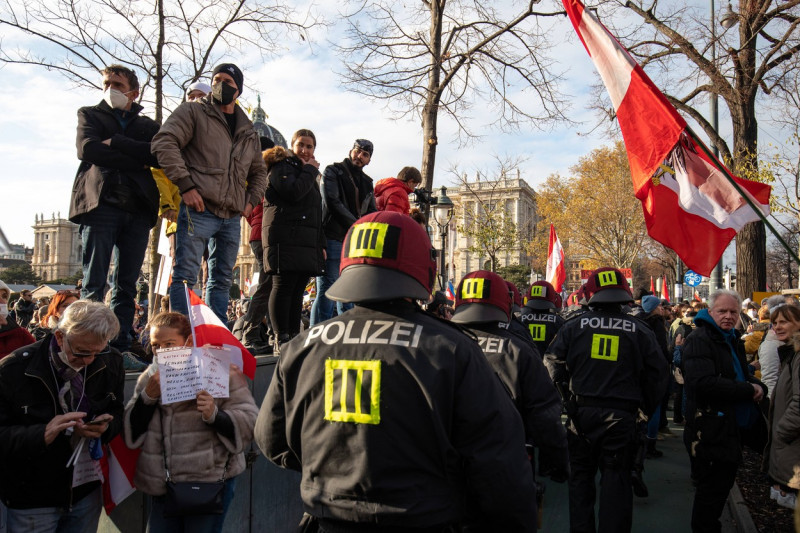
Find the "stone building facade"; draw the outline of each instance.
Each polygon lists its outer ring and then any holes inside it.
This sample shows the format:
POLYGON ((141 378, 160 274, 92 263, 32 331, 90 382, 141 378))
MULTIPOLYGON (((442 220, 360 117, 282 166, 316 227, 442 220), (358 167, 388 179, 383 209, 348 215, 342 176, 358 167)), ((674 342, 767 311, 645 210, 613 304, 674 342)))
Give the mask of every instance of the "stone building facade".
POLYGON ((50 218, 46 218, 43 214, 35 215, 33 256, 31 263, 32 269, 45 282, 56 279, 66 278, 74 275, 81 267, 82 244, 78 232, 79 226, 61 217, 59 213, 53 213, 50 218))
MULTIPOLYGON (((477 253, 469 250, 473 245, 473 238, 459 229, 471 223, 480 223, 481 204, 494 206, 499 204, 517 227, 517 238, 514 247, 499 251, 497 266, 523 265, 530 268, 531 258, 526 250, 526 244, 533 238, 538 220, 536 205, 536 192, 517 172, 515 177, 506 175, 496 179, 485 179, 478 175, 474 181, 468 181, 466 175, 459 185, 447 188, 446 194, 454 202, 455 212, 449 225, 446 249, 447 277, 455 283, 468 273, 480 269, 490 269, 490 259, 487 254, 477 253)), ((431 216, 432 236, 436 250, 441 248, 440 232, 431 216)))

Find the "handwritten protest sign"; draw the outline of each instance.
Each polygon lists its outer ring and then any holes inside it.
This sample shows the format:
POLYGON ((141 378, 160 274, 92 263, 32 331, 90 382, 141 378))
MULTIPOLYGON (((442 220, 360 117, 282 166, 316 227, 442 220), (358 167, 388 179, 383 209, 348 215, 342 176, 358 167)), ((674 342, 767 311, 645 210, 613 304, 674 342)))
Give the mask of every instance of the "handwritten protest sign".
POLYGON ((227 398, 229 394, 229 369, 232 349, 206 346, 202 348, 190 348, 182 347, 173 349, 157 350, 157 356, 160 375, 161 397, 162 404, 168 404, 186 400, 194 399, 199 391, 205 390, 214 398, 227 398))

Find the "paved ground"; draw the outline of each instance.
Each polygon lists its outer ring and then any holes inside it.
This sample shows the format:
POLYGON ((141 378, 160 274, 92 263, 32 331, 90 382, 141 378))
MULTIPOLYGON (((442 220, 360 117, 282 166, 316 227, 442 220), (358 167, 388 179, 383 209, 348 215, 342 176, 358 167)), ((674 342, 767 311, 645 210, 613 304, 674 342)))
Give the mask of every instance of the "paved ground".
MULTIPOLYGON (((645 478, 650 494, 648 498, 634 498, 633 525, 633 532, 661 533, 691 532, 690 523, 694 489, 691 483, 688 456, 682 441, 683 427, 670 425, 673 436, 658 442, 657 448, 665 453, 660 459, 647 459, 645 466, 645 478)), ((543 532, 569 532, 569 522, 567 492, 567 485, 547 481, 544 506, 543 532)), ((735 524, 726 507, 723 517, 723 533, 733 533, 737 531, 735 524)))

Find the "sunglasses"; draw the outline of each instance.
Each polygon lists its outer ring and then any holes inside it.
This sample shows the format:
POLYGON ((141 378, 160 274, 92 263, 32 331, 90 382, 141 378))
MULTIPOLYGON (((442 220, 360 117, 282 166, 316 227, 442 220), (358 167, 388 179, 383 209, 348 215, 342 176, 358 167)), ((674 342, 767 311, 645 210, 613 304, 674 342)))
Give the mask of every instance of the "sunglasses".
POLYGON ((83 358, 94 357, 111 354, 110 346, 107 344, 102 350, 95 353, 79 353, 75 351, 70 347, 69 342, 65 335, 64 342, 66 346, 70 350, 72 357, 83 358))

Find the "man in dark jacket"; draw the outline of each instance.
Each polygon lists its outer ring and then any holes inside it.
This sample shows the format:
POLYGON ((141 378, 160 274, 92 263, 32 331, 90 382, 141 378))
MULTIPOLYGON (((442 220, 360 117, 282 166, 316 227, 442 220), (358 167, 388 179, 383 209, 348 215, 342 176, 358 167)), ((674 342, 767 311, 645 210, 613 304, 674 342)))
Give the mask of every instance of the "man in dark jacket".
POLYGON ((519 533, 536 531, 535 497, 532 473, 525 452, 523 422, 477 344, 452 324, 422 311, 413 300, 428 297, 435 281, 436 267, 430 241, 424 230, 408 216, 383 211, 359 219, 345 237, 342 275, 328 292, 333 299, 358 302, 354 309, 310 328, 285 345, 256 422, 254 437, 263 453, 276 464, 302 472, 301 495, 306 512, 318 522, 320 532, 387 533, 411 531, 450 532, 466 517, 466 501, 470 501, 470 515, 492 525, 492 531, 519 533))
POLYGON ((120 432, 122 427, 124 374, 121 355, 107 345, 119 330, 118 322, 111 310, 98 302, 78 301, 68 307, 53 334, 34 344, 20 348, 0 361, 0 498, 8 508, 8 531, 96 531, 102 502, 99 478, 94 473, 92 461, 97 459, 101 443, 107 443, 120 432))
POLYGON ((569 506, 571 531, 625 532, 631 530, 633 510, 631 476, 636 440, 636 419, 639 408, 651 413, 664 393, 667 379, 667 365, 651 330, 634 318, 623 313, 622 306, 632 300, 628 282, 619 270, 606 267, 593 271, 584 287, 590 310, 567 321, 547 350, 544 362, 556 384, 569 392, 566 404, 569 417, 568 438, 570 459, 569 506), (598 468, 601 472, 599 506, 599 520, 595 519, 596 479, 598 468))
POLYGON ((24 328, 27 328, 30 323, 37 305, 32 299, 32 292, 26 289, 21 291, 20 297, 15 304, 14 308, 15 314, 15 321, 24 328))
POLYGON ((132 339, 129 333, 134 319, 136 284, 147 246, 149 231, 157 219, 159 196, 150 168, 159 166, 157 160, 150 152, 150 142, 159 128, 158 123, 140 114, 143 108, 135 102, 139 95, 139 83, 135 73, 122 65, 110 65, 103 72, 104 99, 97 105, 78 109, 77 147, 80 164, 73 187, 69 216, 71 221, 80 225, 82 244, 82 266, 84 275, 81 298, 102 302, 105 295, 109 266, 114 254, 114 265, 111 307, 120 322, 120 332, 113 345, 121 351, 129 350, 132 339))
MULTIPOLYGON (((696 532, 718 532, 722 529, 719 519, 736 476, 744 436, 757 433, 763 422, 761 413, 757 405, 767 392, 765 386, 748 372, 743 345, 735 328, 740 312, 740 296, 732 290, 719 290, 709 295, 709 309, 700 310, 695 317, 696 328, 685 340, 682 350, 682 360, 686 394, 686 428, 684 439, 693 461, 693 472, 697 485, 692 513, 692 529, 696 532)), ((757 436, 751 444, 762 449, 765 443, 757 436)))
MULTIPOLYGON (((321 181, 323 228, 326 239, 326 253, 325 272, 316 279, 316 298, 312 307, 310 321, 311 326, 332 317, 334 302, 327 298, 326 293, 329 287, 338 279, 343 240, 348 230, 358 218, 376 210, 372 179, 362 169, 370 163, 374 148, 373 143, 365 139, 357 139, 348 157, 344 161, 330 165, 325 168, 321 181)), ((337 308, 339 314, 352 307, 349 303, 337 302, 337 308)))
POLYGON ((559 483, 567 480, 569 467, 566 432, 561 420, 562 402, 542 362, 542 357, 533 345, 503 326, 516 319, 511 316, 512 304, 505 282, 499 275, 486 271, 476 271, 465 275, 456 291, 456 306, 452 322, 462 324, 477 337, 480 346, 487 359, 509 393, 522 418, 525 429, 526 444, 539 448, 540 474, 549 476, 559 483), (544 472, 540 469, 543 461, 545 466, 544 472))

